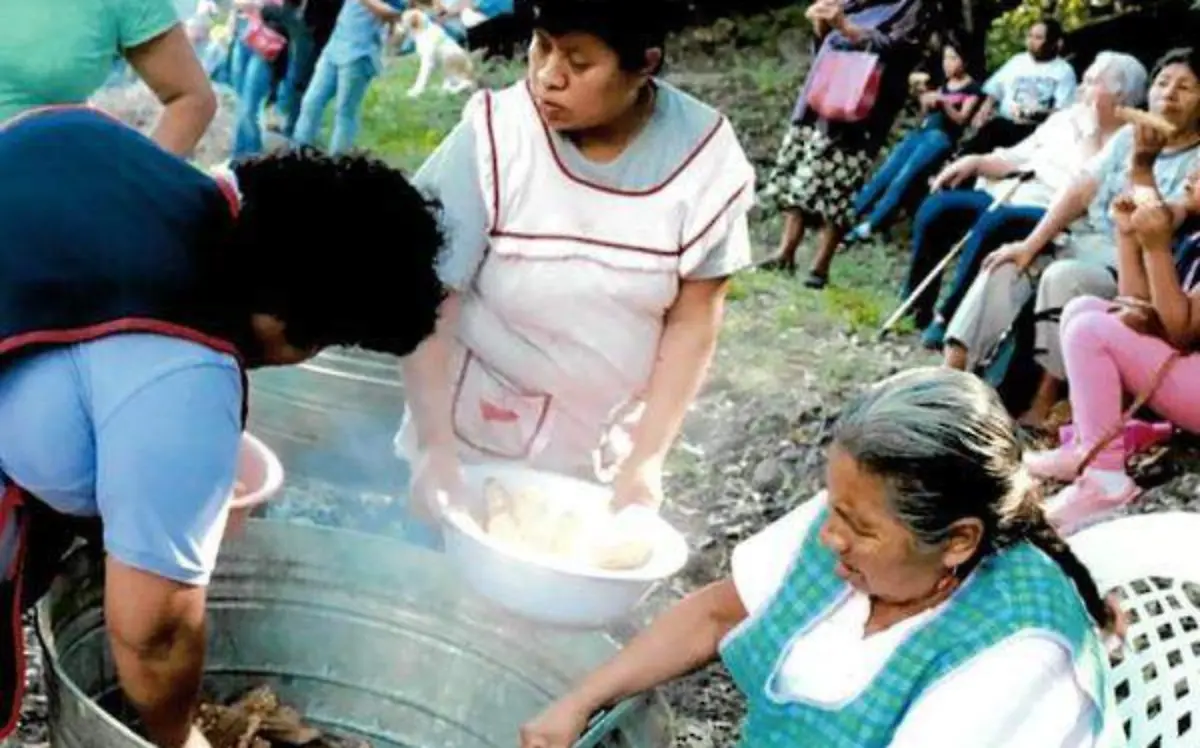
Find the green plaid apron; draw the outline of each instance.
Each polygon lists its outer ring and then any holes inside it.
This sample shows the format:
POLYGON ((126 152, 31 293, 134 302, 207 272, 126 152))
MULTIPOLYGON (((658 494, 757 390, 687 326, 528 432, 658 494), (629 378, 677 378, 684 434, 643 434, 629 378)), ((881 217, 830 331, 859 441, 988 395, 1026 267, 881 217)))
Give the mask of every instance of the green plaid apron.
POLYGON ((819 746, 823 748, 885 748, 908 710, 926 689, 967 660, 1018 632, 1034 629, 1052 633, 1074 651, 1078 682, 1096 704, 1096 732, 1105 737, 1098 745, 1125 746, 1113 705, 1106 656, 1089 616, 1073 585, 1054 562, 1030 544, 1020 544, 982 562, 944 610, 909 636, 894 652, 883 669, 862 692, 836 709, 807 702, 785 700, 777 688, 778 669, 793 640, 805 634, 852 591, 834 572, 836 557, 816 538, 829 510, 823 510, 812 526, 780 589, 761 611, 733 631, 722 644, 721 658, 750 704, 740 744, 744 748, 819 746))

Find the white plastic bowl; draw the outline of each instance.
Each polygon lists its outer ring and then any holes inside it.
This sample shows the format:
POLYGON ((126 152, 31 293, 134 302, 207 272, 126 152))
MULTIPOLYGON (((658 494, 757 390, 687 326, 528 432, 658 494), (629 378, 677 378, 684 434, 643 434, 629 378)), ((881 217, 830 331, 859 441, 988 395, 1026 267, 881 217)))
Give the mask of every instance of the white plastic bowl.
POLYGON ((242 530, 248 517, 254 509, 270 500, 281 490, 285 475, 283 466, 277 455, 258 438, 247 432, 242 437, 238 459, 237 479, 246 489, 245 493, 233 496, 225 532, 226 537, 237 536, 242 530))
MULTIPOLYGON (((491 538, 468 514, 453 508, 444 516, 446 551, 466 581, 476 592, 498 605, 525 618, 547 624, 583 628, 600 627, 625 617, 658 583, 681 571, 690 554, 684 536, 658 515, 648 520, 656 551, 646 565, 632 570, 610 571, 514 548, 491 538)), ((464 466, 466 489, 481 497, 486 479, 495 478, 511 491, 535 487, 551 502, 590 503, 595 507, 605 506, 611 497, 609 488, 560 475, 510 465, 483 464, 464 466)))

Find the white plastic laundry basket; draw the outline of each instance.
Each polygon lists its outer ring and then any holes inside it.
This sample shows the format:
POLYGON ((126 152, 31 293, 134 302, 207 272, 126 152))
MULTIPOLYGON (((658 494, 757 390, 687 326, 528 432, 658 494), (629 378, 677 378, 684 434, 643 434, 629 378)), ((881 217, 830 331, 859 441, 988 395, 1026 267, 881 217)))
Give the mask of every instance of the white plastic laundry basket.
POLYGON ((1117 705, 1131 748, 1180 748, 1200 745, 1200 514, 1173 512, 1120 518, 1094 526, 1067 540, 1094 576, 1102 592, 1118 594, 1130 622, 1125 647, 1111 662, 1117 705))

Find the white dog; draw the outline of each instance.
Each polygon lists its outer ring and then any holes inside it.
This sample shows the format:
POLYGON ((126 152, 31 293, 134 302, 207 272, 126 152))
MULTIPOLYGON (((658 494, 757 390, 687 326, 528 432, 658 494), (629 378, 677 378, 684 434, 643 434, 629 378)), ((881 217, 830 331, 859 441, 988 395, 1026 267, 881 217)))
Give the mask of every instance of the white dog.
POLYGON ((467 52, 440 26, 431 20, 424 10, 410 9, 403 13, 399 21, 399 31, 413 40, 419 60, 419 71, 415 81, 408 91, 409 97, 417 97, 425 92, 434 68, 440 65, 443 73, 442 90, 451 93, 459 93, 472 87, 475 83, 473 62, 467 52))

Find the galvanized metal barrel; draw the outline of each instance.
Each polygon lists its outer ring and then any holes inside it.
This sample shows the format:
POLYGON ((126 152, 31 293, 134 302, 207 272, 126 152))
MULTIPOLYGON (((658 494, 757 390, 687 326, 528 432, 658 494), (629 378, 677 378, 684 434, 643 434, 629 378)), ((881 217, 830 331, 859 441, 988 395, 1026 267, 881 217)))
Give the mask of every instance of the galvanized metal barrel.
POLYGON ((329 349, 310 361, 298 366, 258 370, 251 377, 249 429, 279 455, 287 472, 287 481, 281 494, 266 506, 261 516, 363 530, 418 541, 408 524, 404 507, 408 487, 409 467, 394 455, 392 443, 404 411, 404 395, 397 357, 351 349, 329 349))
MULTIPOLYGON (((242 537, 225 545, 210 592, 210 636, 204 690, 209 697, 225 701, 261 683, 271 683, 284 701, 298 708, 312 724, 345 736, 367 739, 377 748, 512 748, 520 725, 587 671, 612 654, 618 646, 604 634, 552 631, 504 617, 467 594, 440 554, 391 539, 342 530, 251 519, 242 537)), ((149 745, 99 704, 127 721, 103 627, 101 564, 81 552, 71 556, 68 570, 38 607, 38 633, 46 649, 52 744, 57 748, 131 748, 149 745)), ((665 707, 652 698, 631 712, 607 744, 629 748, 658 748, 668 743, 669 725, 665 707)))

